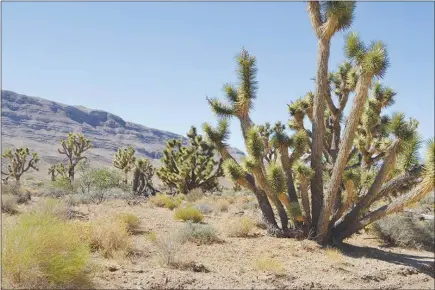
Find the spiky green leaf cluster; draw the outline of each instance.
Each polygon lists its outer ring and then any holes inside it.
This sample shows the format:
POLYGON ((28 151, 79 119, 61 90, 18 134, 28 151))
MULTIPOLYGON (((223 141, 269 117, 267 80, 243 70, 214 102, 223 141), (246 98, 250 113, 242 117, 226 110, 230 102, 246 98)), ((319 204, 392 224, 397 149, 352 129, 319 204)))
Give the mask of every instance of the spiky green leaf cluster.
POLYGON ((314 173, 313 169, 309 166, 299 161, 295 163, 292 168, 296 176, 298 182, 302 182, 310 180, 314 174, 314 173))
POLYGON ((351 32, 346 36, 346 40, 345 51, 348 58, 355 62, 359 69, 359 73, 366 75, 370 78, 375 76, 383 78, 389 65, 389 60, 387 51, 386 46, 383 42, 379 41, 371 42, 367 48, 361 40, 356 32, 351 32))
POLYGON ((234 181, 240 180, 240 179, 244 178, 247 172, 243 169, 243 167, 238 164, 234 159, 228 159, 224 161, 223 166, 225 176, 230 179, 234 181))
POLYGON ((275 163, 271 163, 267 169, 267 181, 272 190, 274 194, 278 195, 286 192, 286 178, 283 169, 275 163))
POLYGON ((262 138, 261 137, 258 127, 253 126, 249 131, 248 133, 246 142, 248 154, 252 156, 257 162, 261 161, 264 155, 266 147, 264 142, 262 138))

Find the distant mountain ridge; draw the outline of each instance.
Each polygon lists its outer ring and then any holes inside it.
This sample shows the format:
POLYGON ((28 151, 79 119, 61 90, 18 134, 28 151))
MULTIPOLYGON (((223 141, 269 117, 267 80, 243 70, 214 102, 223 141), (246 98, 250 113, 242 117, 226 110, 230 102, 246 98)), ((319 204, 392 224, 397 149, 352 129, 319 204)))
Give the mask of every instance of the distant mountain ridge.
MULTIPOLYGON (((81 132, 92 141, 94 148, 88 151, 91 159, 107 165, 112 163, 113 155, 119 147, 133 146, 139 156, 149 158, 155 165, 159 164, 163 149, 167 141, 174 138, 187 141, 186 137, 167 131, 152 128, 129 122, 116 115, 100 110, 94 110, 81 106, 72 106, 48 100, 38 97, 32 97, 6 90, 2 90, 1 116, 2 134, 2 147, 17 146, 24 146, 29 147, 40 155, 42 162, 48 165, 61 161, 62 156, 56 152, 59 147, 59 138, 65 138, 69 132, 81 132)), ((243 152, 235 148, 228 148, 236 160, 244 156, 243 152)))

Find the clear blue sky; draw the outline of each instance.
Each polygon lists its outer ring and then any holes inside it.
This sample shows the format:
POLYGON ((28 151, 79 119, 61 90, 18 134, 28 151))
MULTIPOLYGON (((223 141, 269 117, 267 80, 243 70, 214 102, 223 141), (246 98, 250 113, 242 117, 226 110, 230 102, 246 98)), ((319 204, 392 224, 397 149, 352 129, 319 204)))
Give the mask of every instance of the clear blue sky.
MULTIPOLYGON (((314 84, 310 79, 316 72, 316 41, 306 10, 306 3, 299 2, 275 3, 230 3, 178 3, 174 2, 156 3, 139 2, 121 3, 2 3, 2 62, 2 88, 33 96, 37 96, 73 105, 81 105, 114 113, 129 121, 185 135, 191 125, 199 126, 205 121, 215 123, 215 117, 208 107, 204 96, 222 96, 222 83, 235 81, 235 56, 244 45, 258 60, 259 94, 252 117, 256 123, 288 121, 288 113, 286 104, 314 88, 314 84)), ((397 91, 396 103, 390 111, 401 111, 419 120, 422 134, 426 138, 434 136, 434 3, 400 2, 361 3, 357 5, 355 21, 351 30, 358 31, 365 42, 379 39, 388 43, 391 65, 383 82, 397 91)), ((343 61, 343 33, 338 33, 332 40, 330 68, 334 68, 343 61)), ((230 144, 244 150, 238 123, 234 120, 231 125, 232 133, 230 144)))

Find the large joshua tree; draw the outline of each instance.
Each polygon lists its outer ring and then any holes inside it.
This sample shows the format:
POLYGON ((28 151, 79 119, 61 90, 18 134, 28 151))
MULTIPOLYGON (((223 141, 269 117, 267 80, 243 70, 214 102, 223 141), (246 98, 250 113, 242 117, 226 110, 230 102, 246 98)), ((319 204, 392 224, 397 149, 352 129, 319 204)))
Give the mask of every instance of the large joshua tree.
MULTIPOLYGON (((393 90, 375 81, 375 77, 382 78, 389 64, 385 45, 380 40, 367 46, 361 41, 356 33, 349 33, 346 37, 345 51, 347 59, 335 72, 327 72, 326 92, 322 93, 327 105, 322 108, 321 121, 324 132, 319 160, 322 186, 320 191, 313 194, 317 187, 312 180, 316 178, 316 163, 312 161, 316 139, 314 132, 304 125, 306 118, 314 125, 316 116, 315 104, 318 92, 318 83, 314 94, 310 92, 288 105, 290 116, 288 127, 279 122, 275 126, 254 124, 249 115, 257 96, 256 59, 244 49, 237 58, 239 86, 224 85, 226 104, 215 98, 207 98, 209 104, 219 118, 218 126, 214 128, 209 124, 204 124, 204 130, 209 141, 214 144, 224 160, 223 166, 226 176, 255 194, 268 229, 269 234, 280 237, 302 236, 315 238, 320 244, 339 242, 386 215, 396 212, 417 201, 434 190, 434 146, 433 140, 428 143, 426 163, 420 164, 417 154, 422 142, 417 132, 418 122, 413 119, 407 119, 403 113, 395 113, 390 116, 383 114, 384 109, 392 105, 396 94, 393 90), (229 137, 228 122, 231 117, 239 120, 248 155, 240 164, 229 154, 227 142, 229 137), (343 112, 352 95, 353 103, 345 122, 343 112), (391 203, 385 198, 397 196, 391 203), (280 222, 275 219, 275 210, 279 216, 280 222)), ((310 2, 310 15, 317 5, 310 2)), ((334 4, 325 5, 337 13, 334 4)), ((321 17, 325 26, 328 21, 321 17)))
POLYGON ((67 139, 60 139, 60 144, 61 142, 62 149, 58 149, 59 154, 66 155, 68 162, 68 177, 71 182, 74 182, 75 168, 80 161, 85 159, 88 157, 83 156, 83 153, 93 147, 92 146, 91 141, 82 134, 78 133, 69 133, 67 139))

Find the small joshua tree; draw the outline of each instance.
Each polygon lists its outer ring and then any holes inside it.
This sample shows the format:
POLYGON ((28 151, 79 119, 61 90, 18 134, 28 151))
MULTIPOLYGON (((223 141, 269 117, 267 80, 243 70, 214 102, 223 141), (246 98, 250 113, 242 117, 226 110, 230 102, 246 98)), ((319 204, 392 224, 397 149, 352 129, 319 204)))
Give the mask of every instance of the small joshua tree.
POLYGON ((144 158, 142 159, 136 160, 133 175, 132 190, 134 194, 141 195, 139 194, 155 195, 157 191, 153 185, 152 179, 154 175, 155 170, 151 163, 150 163, 148 159, 144 158))
POLYGON ((215 99, 207 99, 212 109, 220 118, 217 129, 205 123, 204 128, 208 141, 214 144, 224 160, 224 171, 226 176, 255 194, 269 234, 280 237, 293 237, 297 236, 314 237, 320 244, 337 243, 386 215, 400 211, 405 207, 416 202, 434 190, 434 164, 435 148, 433 140, 429 141, 424 165, 420 163, 416 155, 422 143, 417 131, 418 123, 415 119, 406 119, 404 113, 395 113, 390 116, 383 114, 383 110, 394 103, 395 91, 373 80, 384 76, 389 62, 385 45, 381 41, 373 42, 367 47, 355 33, 349 33, 346 37, 345 49, 347 60, 334 72, 328 72, 327 65, 329 54, 329 42, 334 32, 349 26, 353 16, 354 3, 346 2, 309 2, 308 9, 315 32, 319 39, 319 54, 315 93, 310 92, 288 105, 290 120, 287 127, 282 124, 258 126, 250 119, 250 111, 257 96, 256 59, 243 49, 237 59, 239 86, 224 85, 227 104, 215 99), (227 151, 228 121, 231 117, 239 120, 248 155, 240 165, 227 151), (353 104, 346 121, 342 123, 344 108, 353 93, 353 104), (376 202, 391 195, 398 197, 387 205, 376 206, 376 202), (312 131, 304 126, 306 119, 312 123, 312 131), (280 224, 275 220, 274 209, 278 213, 280 224))
POLYGON ((63 149, 57 149, 59 153, 67 156, 68 160, 68 177, 71 183, 74 181, 75 168, 80 161, 87 158, 82 154, 92 147, 91 141, 83 136, 83 134, 77 133, 69 133, 67 139, 61 139, 60 142, 63 149))
POLYGON ((118 150, 114 157, 113 163, 114 167, 119 169, 123 171, 124 173, 124 181, 123 179, 124 184, 128 184, 128 173, 135 167, 135 163, 136 159, 134 155, 135 151, 131 146, 127 147, 129 148, 119 149, 118 150))
POLYGON ((166 148, 163 151, 163 155, 162 159, 163 166, 157 170, 158 177, 170 188, 175 188, 181 193, 186 194, 193 189, 199 188, 204 191, 217 189, 218 179, 222 174, 221 166, 222 160, 218 161, 214 161, 214 146, 204 141, 201 135, 197 135, 196 127, 192 127, 187 136, 189 140, 189 146, 183 146, 181 140, 177 140, 173 139, 167 142, 166 148))
POLYGON ((7 166, 7 171, 1 171, 2 175, 6 176, 4 179, 6 182, 10 177, 15 178, 16 183, 20 185, 21 176, 25 173, 30 169, 39 170, 36 165, 39 161, 38 155, 36 152, 30 153, 29 148, 18 148, 14 149, 8 148, 3 152, 2 157, 8 159, 9 163, 7 166), (30 155, 30 159, 28 159, 30 155))
POLYGON ((63 178, 67 178, 68 172, 68 170, 63 163, 58 163, 60 164, 55 164, 48 168, 48 175, 51 177, 51 181, 55 181, 57 176, 61 176, 63 178))

